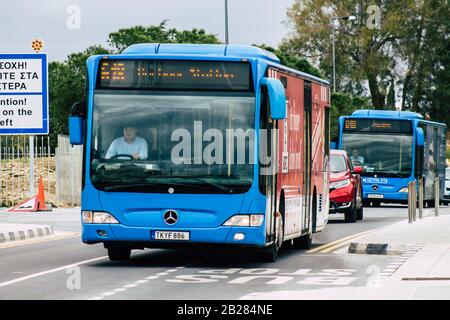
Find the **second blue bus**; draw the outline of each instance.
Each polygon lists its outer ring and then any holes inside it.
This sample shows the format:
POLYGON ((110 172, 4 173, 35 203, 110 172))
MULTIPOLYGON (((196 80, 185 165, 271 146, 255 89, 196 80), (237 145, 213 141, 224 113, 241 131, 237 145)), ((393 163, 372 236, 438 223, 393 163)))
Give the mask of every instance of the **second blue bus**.
POLYGON ((339 131, 338 148, 347 151, 353 162, 364 167, 363 177, 363 200, 366 205, 378 206, 382 203, 407 203, 408 197, 408 183, 423 176, 424 182, 424 202, 430 206, 434 203, 434 187, 435 179, 439 177, 440 187, 439 196, 442 200, 444 189, 446 158, 446 124, 425 120, 421 114, 407 111, 363 110, 357 110, 350 116, 343 116, 339 118, 339 131))

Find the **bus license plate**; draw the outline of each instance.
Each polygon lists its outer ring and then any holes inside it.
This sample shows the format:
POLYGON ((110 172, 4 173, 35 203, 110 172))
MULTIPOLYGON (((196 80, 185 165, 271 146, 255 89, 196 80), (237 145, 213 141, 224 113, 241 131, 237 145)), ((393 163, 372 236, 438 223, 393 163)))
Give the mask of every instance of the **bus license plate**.
POLYGON ((383 195, 381 194, 368 194, 368 198, 378 199, 382 199, 383 197, 383 195))
POLYGON ((167 240, 184 241, 188 241, 190 238, 190 233, 188 232, 184 232, 166 231, 155 231, 154 234, 154 240, 167 240))

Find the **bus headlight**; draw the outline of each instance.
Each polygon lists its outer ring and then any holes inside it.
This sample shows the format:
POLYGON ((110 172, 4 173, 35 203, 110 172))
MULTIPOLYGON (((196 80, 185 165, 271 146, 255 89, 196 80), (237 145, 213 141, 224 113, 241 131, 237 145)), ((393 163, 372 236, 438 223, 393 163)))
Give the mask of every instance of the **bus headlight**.
POLYGON ((117 224, 119 223, 117 219, 116 219, 110 214, 106 212, 105 212, 104 212, 82 211, 82 219, 83 223, 102 224, 117 224))
POLYGON ((253 227, 257 227, 262 225, 264 219, 264 215, 235 215, 226 221, 223 225, 226 226, 234 226, 249 227, 249 226, 253 227))
POLYGON ((404 193, 408 193, 408 187, 404 187, 402 188, 397 192, 404 193))

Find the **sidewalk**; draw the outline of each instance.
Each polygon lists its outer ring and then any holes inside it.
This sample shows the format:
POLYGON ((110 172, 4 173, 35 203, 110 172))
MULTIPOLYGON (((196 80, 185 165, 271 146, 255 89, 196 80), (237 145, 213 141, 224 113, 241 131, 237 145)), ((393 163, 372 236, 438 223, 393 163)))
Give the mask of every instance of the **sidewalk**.
POLYGON ((0 244, 13 241, 17 241, 53 235, 54 233, 53 227, 48 225, 43 225, 21 224, 0 223, 0 244))
MULTIPOLYGON (((409 281, 418 280, 422 281, 433 280, 450 280, 450 208, 440 208, 440 216, 426 216, 422 219, 410 224, 406 221, 397 223, 365 235, 355 240, 358 246, 362 244, 365 245, 369 244, 388 245, 388 248, 393 248, 394 252, 401 248, 406 248, 402 254, 408 259, 391 275, 390 280, 398 280, 409 281)), ((434 214, 432 210, 425 213, 434 214)))
MULTIPOLYGON (((303 290, 279 290, 266 293, 254 293, 246 295, 240 299, 298 299, 307 300, 311 299, 360 300, 403 300, 416 299, 450 300, 450 207, 440 207, 439 216, 435 218, 433 210, 427 209, 423 219, 410 224, 405 220, 367 234, 353 240, 355 246, 373 245, 375 247, 387 247, 389 256, 389 248, 393 248, 391 254, 392 259, 391 263, 377 274, 373 274, 364 286, 352 286, 303 290)), ((348 253, 349 246, 334 253, 341 254, 348 254, 358 256, 361 254, 348 253)))

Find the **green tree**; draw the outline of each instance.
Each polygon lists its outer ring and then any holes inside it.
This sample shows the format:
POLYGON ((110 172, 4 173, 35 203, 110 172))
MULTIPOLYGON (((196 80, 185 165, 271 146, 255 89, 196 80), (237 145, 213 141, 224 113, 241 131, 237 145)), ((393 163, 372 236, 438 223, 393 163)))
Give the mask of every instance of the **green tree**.
POLYGON ((322 78, 321 72, 304 58, 298 56, 294 54, 289 54, 278 48, 274 48, 263 44, 261 45, 253 45, 261 48, 273 53, 280 59, 281 64, 294 69, 300 71, 322 78))
POLYGON ((220 43, 219 39, 214 35, 208 34, 202 29, 196 29, 179 31, 173 28, 168 29, 166 25, 166 19, 158 25, 146 27, 142 26, 135 26, 118 30, 117 32, 113 32, 109 34, 108 42, 114 52, 119 53, 129 46, 138 43, 206 43, 216 44, 220 43))
POLYGON ((215 35, 208 34, 202 29, 183 30, 167 29, 164 20, 160 25, 147 27, 137 26, 117 31, 110 34, 108 40, 111 50, 98 46, 91 46, 81 52, 70 54, 64 62, 51 62, 49 65, 49 89, 50 111, 50 134, 52 147, 56 147, 57 134, 68 134, 68 129, 67 120, 72 104, 84 98, 86 81, 85 77, 86 71, 86 59, 92 55, 114 53, 118 53, 127 47, 133 44, 154 42, 163 43, 221 43, 215 35))
POLYGON ((366 98, 358 97, 348 94, 344 93, 333 93, 331 97, 331 112, 330 116, 331 122, 330 130, 331 140, 336 140, 338 135, 338 117, 346 115, 351 115, 355 110, 362 109, 373 109, 370 99, 366 98))
MULTIPOLYGON (((439 58, 436 62, 435 67, 437 71, 435 76, 432 80, 432 89, 426 94, 431 97, 430 113, 431 119, 441 122, 444 122, 450 125, 450 115, 449 111, 450 95, 450 72, 449 68, 450 64, 450 41, 446 40, 439 48, 439 58)), ((449 30, 450 22, 447 18, 446 22, 447 24, 447 30, 449 30)))
POLYGON ((396 51, 407 65, 407 69, 406 74, 401 81, 403 86, 402 108, 424 113, 429 112, 433 113, 432 106, 430 97, 434 91, 436 76, 439 72, 442 76, 441 68, 446 66, 442 60, 448 54, 449 32, 449 24, 450 5, 448 0, 430 0, 418 2, 414 5, 405 8, 402 18, 399 22, 398 28, 401 35, 396 43, 396 51))
POLYGON ((51 119, 50 122, 50 135, 52 147, 56 147, 57 134, 68 134, 67 120, 72 104, 83 99, 85 92, 86 81, 85 77, 86 71, 86 60, 89 56, 97 54, 106 54, 110 51, 100 46, 92 46, 81 52, 70 54, 64 62, 53 62, 49 63, 49 98, 50 108, 49 110, 51 119))
POLYGON ((403 102, 404 106, 415 110, 429 99, 426 93, 431 84, 429 80, 433 78, 433 67, 437 52, 434 48, 441 43, 448 42, 448 33, 442 25, 448 20, 449 12, 448 0, 433 0, 425 1, 403 0, 394 1, 386 0, 295 0, 288 12, 289 20, 293 29, 291 35, 284 40, 281 47, 284 51, 314 59, 331 79, 332 66, 331 49, 333 29, 336 40, 336 54, 337 86, 341 91, 359 95, 369 93, 374 107, 381 109, 385 109, 388 93, 390 102, 396 95, 392 83, 404 85, 403 102), (379 25, 373 25, 370 9, 370 5, 377 5, 381 12, 381 21, 379 25), (331 17, 339 17, 353 15, 358 19, 353 23, 340 19, 333 23, 331 17))

